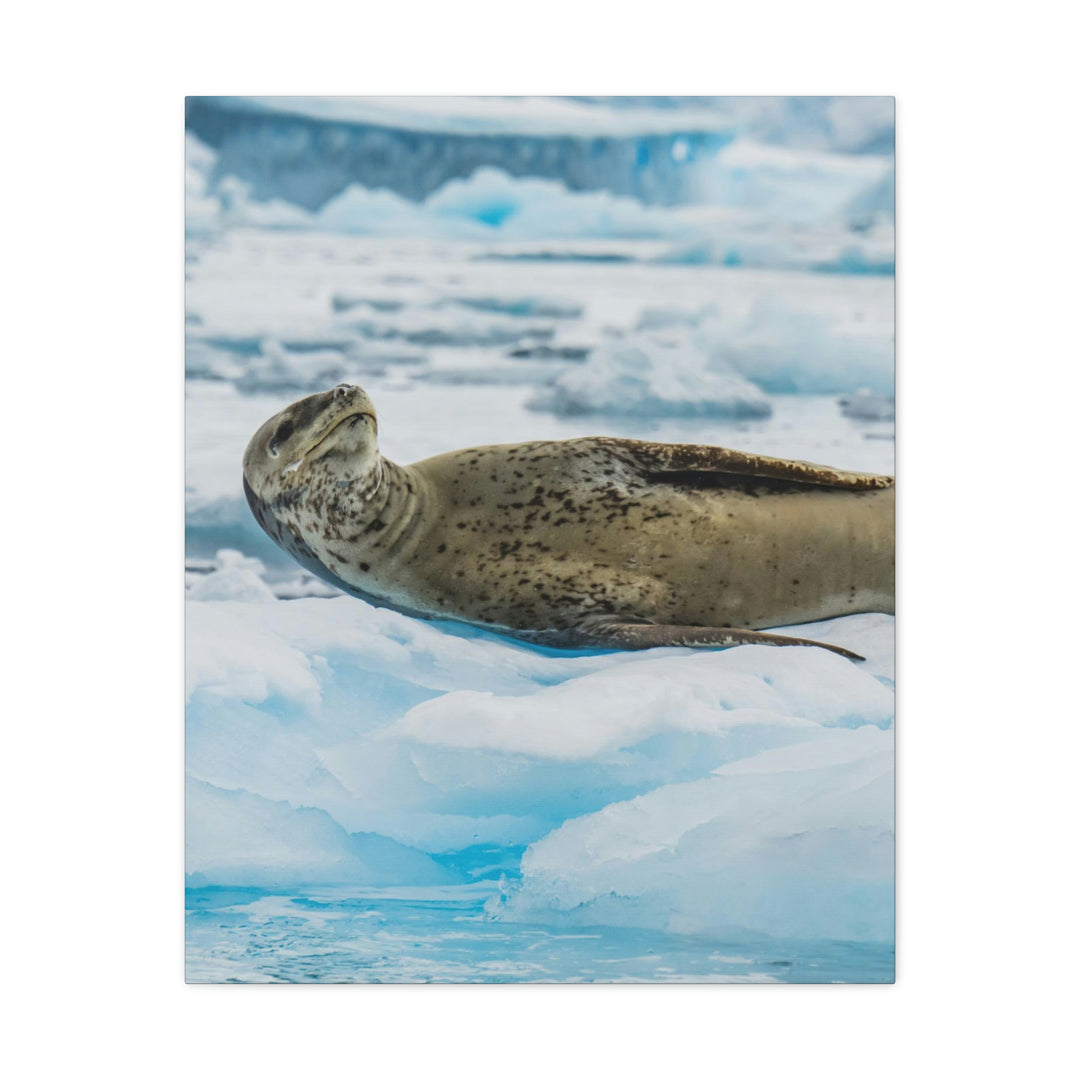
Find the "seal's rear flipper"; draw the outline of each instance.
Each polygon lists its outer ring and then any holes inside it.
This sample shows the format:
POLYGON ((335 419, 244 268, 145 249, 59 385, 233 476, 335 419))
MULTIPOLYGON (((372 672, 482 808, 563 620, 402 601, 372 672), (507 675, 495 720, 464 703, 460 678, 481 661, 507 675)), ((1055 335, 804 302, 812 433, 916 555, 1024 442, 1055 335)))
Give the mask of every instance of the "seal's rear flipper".
POLYGON ((582 645, 602 648, 643 649, 661 646, 708 647, 718 648, 749 644, 773 646, 801 646, 822 648, 852 660, 863 661, 865 657, 838 646, 812 640, 734 628, 705 627, 666 625, 613 617, 608 619, 592 621, 576 633, 582 645))
POLYGON ((651 481, 694 484, 712 477, 719 479, 724 477, 789 484, 799 488, 828 488, 857 491, 890 488, 894 486, 894 477, 839 470, 805 462, 777 458, 707 445, 654 443, 646 441, 596 437, 581 440, 626 463, 644 479, 651 481))

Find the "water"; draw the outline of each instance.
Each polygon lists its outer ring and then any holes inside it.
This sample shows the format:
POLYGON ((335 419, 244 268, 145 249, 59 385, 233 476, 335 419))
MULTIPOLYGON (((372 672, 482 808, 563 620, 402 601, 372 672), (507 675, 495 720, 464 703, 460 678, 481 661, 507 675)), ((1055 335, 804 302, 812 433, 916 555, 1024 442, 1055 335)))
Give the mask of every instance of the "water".
POLYGON ((194 982, 287 983, 512 983, 545 982, 888 983, 893 981, 892 947, 841 942, 721 941, 697 936, 609 926, 585 927, 567 933, 525 923, 504 924, 484 913, 485 901, 499 894, 499 882, 486 881, 470 885, 399 889, 318 888, 294 894, 250 888, 207 887, 187 890, 187 979, 194 982))

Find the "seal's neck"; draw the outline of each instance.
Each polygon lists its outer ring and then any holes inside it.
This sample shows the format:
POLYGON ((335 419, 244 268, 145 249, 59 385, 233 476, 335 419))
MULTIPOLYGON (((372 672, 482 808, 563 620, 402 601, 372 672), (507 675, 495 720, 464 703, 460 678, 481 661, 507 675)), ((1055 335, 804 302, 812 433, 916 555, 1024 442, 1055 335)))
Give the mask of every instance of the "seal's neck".
POLYGON ((362 515, 366 520, 381 519, 389 526, 405 517, 411 517, 419 508, 422 497, 421 487, 410 469, 400 466, 381 455, 374 467, 355 479, 339 485, 342 494, 347 494, 350 505, 363 507, 362 515))
POLYGON ((371 467, 356 475, 344 475, 339 471, 314 469, 298 500, 297 519, 302 528, 315 534, 313 542, 321 542, 344 558, 352 558, 358 550, 370 549, 373 554, 384 555, 393 552, 395 558, 411 550, 411 541, 423 519, 422 510, 425 499, 424 485, 411 469, 400 466, 380 455, 371 467))

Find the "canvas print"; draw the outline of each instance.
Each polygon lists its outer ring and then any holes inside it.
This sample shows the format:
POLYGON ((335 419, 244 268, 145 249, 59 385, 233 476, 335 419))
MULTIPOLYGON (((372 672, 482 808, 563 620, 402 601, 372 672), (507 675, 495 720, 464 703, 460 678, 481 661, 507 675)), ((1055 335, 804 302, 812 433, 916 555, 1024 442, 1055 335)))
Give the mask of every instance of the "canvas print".
POLYGON ((189 982, 595 982, 874 983, 894 979, 894 99, 880 97, 190 98, 186 101, 186 969, 189 982))

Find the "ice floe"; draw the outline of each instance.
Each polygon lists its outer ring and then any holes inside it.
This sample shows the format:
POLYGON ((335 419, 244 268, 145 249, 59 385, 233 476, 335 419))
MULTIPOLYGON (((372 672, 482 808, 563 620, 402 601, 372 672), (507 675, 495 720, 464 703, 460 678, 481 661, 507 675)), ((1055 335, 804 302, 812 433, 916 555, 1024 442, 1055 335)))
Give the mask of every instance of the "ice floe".
MULTIPOLYGON (((718 782, 727 767, 785 747, 804 747, 791 758, 810 762, 804 802, 784 802, 784 822, 818 828, 812 792, 827 796, 836 777, 818 763, 817 745, 844 731, 892 731, 891 616, 854 616, 799 631, 857 648, 869 657, 862 665, 816 649, 651 650, 645 653, 561 654, 529 648, 483 632, 418 621, 344 598, 281 603, 195 601, 188 605, 188 771, 193 778, 223 792, 242 791, 272 803, 321 810, 346 833, 378 834, 430 855, 485 844, 502 848, 538 842, 573 819, 686 784, 718 782)), ((250 826, 249 804, 218 799, 216 828, 225 843, 236 811, 236 850, 243 848, 250 826)), ((526 860, 522 896, 549 895, 530 876, 545 863, 526 860)), ((839 873, 836 890, 849 887, 839 873)))

